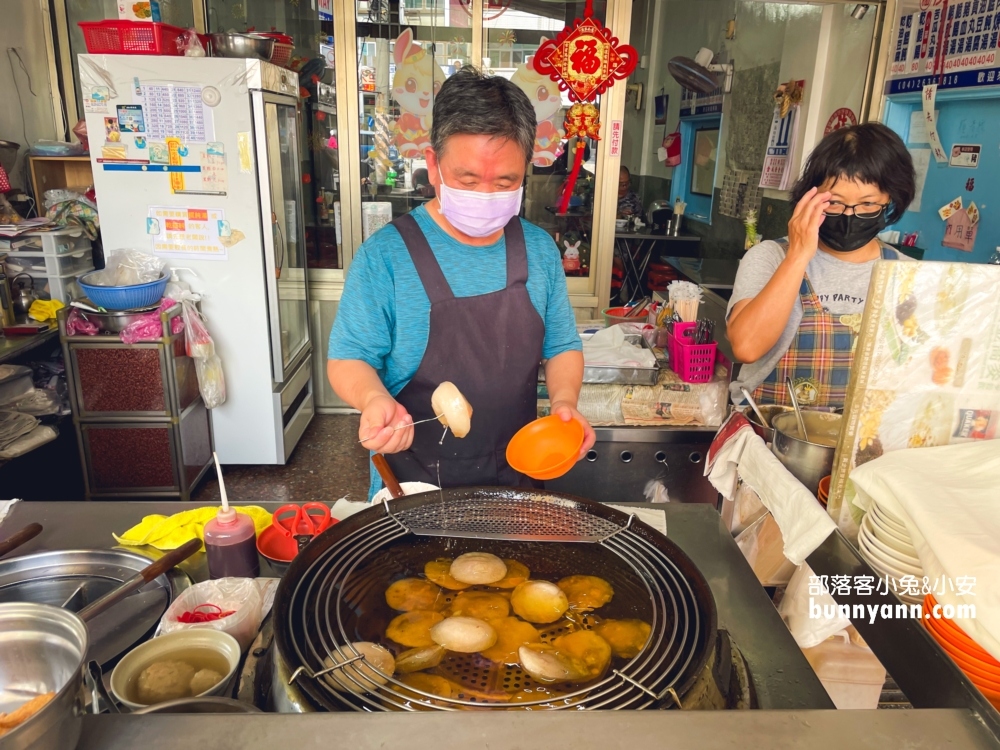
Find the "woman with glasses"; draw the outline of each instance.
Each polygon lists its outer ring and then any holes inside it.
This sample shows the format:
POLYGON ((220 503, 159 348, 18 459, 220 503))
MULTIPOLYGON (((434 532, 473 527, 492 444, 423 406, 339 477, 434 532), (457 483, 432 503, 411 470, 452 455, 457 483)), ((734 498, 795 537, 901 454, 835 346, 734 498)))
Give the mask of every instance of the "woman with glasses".
POLYGON ((785 382, 791 377, 799 403, 816 407, 840 407, 844 404, 853 354, 874 261, 905 258, 876 237, 888 225, 898 221, 915 196, 915 177, 911 158, 901 138, 880 123, 868 123, 835 131, 824 138, 809 156, 803 174, 792 190, 791 200, 795 207, 785 240, 764 241, 749 250, 741 260, 728 310, 727 333, 737 359, 743 364, 731 387, 734 403, 742 402, 741 386, 746 388, 760 404, 790 404, 785 382))

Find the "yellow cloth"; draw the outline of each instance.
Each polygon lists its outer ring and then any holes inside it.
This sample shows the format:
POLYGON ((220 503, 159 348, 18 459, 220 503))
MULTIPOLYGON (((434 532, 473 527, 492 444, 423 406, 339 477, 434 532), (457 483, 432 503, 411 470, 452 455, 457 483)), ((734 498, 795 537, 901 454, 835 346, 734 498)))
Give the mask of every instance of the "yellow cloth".
POLYGON ((36 321, 43 322, 47 320, 55 320, 58 310, 65 306, 60 300, 46 300, 36 299, 29 308, 29 316, 36 321))
MULTIPOLYGON (((209 506, 180 512, 171 516, 155 515, 146 516, 140 523, 120 535, 113 534, 114 539, 123 546, 151 546, 164 551, 177 548, 193 538, 204 539, 204 524, 216 517, 220 506, 209 506)), ((254 523, 257 536, 272 523, 272 513, 258 506, 250 506, 240 507, 232 506, 234 510, 250 516, 254 523)))

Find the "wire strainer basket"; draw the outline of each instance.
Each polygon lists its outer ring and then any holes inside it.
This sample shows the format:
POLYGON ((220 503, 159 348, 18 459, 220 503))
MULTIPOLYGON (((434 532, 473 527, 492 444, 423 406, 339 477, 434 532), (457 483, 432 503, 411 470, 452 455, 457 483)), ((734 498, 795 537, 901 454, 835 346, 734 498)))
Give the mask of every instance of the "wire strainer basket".
POLYGON ((299 554, 282 580, 275 601, 275 644, 291 683, 318 709, 378 711, 421 710, 508 710, 512 707, 555 709, 634 709, 677 706, 708 660, 716 629, 716 609, 708 584, 689 558, 666 537, 628 514, 588 500, 543 491, 501 488, 458 488, 405 497, 364 511, 331 527, 299 554), (382 686, 355 677, 342 667, 364 659, 350 644, 368 640, 395 649, 383 634, 395 614, 385 602, 385 588, 400 578, 421 575, 426 561, 482 550, 527 564, 532 579, 555 580, 572 574, 598 575, 614 587, 614 599, 596 612, 575 614, 550 626, 538 626, 544 643, 571 629, 590 629, 604 619, 641 619, 652 627, 645 647, 632 659, 615 658, 603 676, 585 683, 541 685, 516 665, 496 664, 478 654, 450 653, 428 673, 444 679, 450 690, 429 692, 385 673, 382 686), (354 690, 345 690, 335 680, 353 683, 354 690))

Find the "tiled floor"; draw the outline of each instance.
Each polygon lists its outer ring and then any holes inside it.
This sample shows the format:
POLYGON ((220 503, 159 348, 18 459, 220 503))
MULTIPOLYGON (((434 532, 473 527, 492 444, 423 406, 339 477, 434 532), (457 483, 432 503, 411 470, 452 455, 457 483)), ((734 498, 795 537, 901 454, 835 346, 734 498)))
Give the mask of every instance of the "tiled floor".
MULTIPOLYGON (((357 442, 359 415, 317 415, 307 429, 287 464, 283 466, 224 466, 224 477, 230 502, 237 503, 271 501, 300 504, 311 501, 319 501, 331 504, 340 497, 348 496, 353 500, 366 499, 369 480, 369 453, 357 442)), ((219 503, 219 488, 214 472, 210 472, 191 498, 201 504, 219 503)))

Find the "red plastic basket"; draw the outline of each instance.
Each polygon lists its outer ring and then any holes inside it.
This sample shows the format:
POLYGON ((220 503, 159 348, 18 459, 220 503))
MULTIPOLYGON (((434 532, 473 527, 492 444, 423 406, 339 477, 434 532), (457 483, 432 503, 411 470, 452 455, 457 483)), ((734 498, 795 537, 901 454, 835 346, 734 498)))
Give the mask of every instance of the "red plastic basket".
POLYGON ((177 41, 185 33, 184 29, 161 23, 118 20, 107 20, 96 22, 78 22, 83 32, 88 53, 95 54, 134 54, 179 56, 177 41))
POLYGON ((679 375, 682 381, 690 383, 702 383, 709 382, 713 379, 717 352, 717 344, 713 342, 709 344, 691 344, 696 323, 692 323, 674 323, 674 335, 668 335, 668 350, 671 369, 679 375))
POLYGON ((286 66, 291 61, 294 50, 294 45, 276 42, 273 46, 273 50, 270 61, 273 64, 282 67, 286 66))

